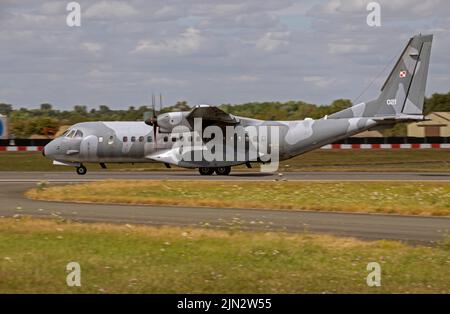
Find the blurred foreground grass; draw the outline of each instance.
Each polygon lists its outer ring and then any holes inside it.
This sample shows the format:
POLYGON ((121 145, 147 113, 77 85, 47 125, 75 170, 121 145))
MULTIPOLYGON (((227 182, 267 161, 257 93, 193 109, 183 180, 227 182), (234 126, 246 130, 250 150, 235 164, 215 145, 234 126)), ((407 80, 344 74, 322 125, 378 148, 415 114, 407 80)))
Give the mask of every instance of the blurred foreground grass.
POLYGON ((450 184, 446 182, 327 182, 271 181, 252 182, 232 181, 185 181, 143 180, 137 181, 107 180, 107 181, 35 188, 26 192, 26 196, 33 199, 63 201, 113 203, 191 206, 206 206, 224 208, 260 208, 269 209, 335 211, 376 213, 387 213, 423 215, 450 216, 450 184))
POLYGON ((409 246, 399 242, 389 241, 364 242, 359 240, 306 234, 296 235, 279 233, 233 232, 201 229, 168 227, 123 226, 102 224, 84 224, 25 218, 18 219, 0 218, 0 293, 263 293, 450 293, 450 244, 447 240, 434 247, 409 246), (67 287, 66 282, 66 265, 73 260, 81 265, 81 287, 67 287), (366 278, 369 273, 366 269, 368 262, 378 262, 381 267, 381 287, 367 287, 366 278))

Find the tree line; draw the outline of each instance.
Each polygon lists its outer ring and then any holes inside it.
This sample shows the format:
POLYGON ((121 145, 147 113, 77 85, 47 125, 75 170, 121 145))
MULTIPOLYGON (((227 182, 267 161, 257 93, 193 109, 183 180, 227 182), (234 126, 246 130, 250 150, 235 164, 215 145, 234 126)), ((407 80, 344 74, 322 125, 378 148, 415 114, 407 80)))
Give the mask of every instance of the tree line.
MULTIPOLYGON (((16 109, 10 104, 0 103, 0 114, 8 116, 10 131, 17 138, 26 138, 33 134, 45 134, 50 129, 56 130, 63 125, 70 125, 85 121, 142 121, 145 113, 151 111, 151 106, 130 107, 126 109, 112 109, 104 105, 88 110, 87 106, 77 105, 70 110, 57 110, 51 104, 45 103, 40 105, 39 109, 32 109, 22 108, 16 109)), ((275 102, 253 102, 241 104, 223 104, 218 107, 226 112, 240 116, 266 120, 299 120, 308 117, 317 119, 351 106, 352 102, 347 99, 338 99, 327 105, 320 105, 299 101, 275 102)), ((450 92, 446 94, 434 94, 430 97, 425 99, 425 113, 437 111, 450 111, 450 92)), ((180 101, 173 105, 162 109, 160 113, 174 111, 186 111, 191 109, 186 101, 180 101)), ((386 135, 395 135, 402 136, 406 135, 406 125, 398 125, 382 132, 386 135)))

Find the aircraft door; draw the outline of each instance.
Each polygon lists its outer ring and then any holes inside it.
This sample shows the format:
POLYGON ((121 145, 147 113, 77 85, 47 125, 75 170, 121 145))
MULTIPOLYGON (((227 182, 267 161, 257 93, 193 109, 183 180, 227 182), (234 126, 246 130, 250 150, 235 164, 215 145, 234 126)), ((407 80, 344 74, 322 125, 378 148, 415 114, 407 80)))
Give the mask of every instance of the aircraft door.
POLYGON ((94 162, 98 160, 97 152, 98 140, 97 136, 93 135, 89 135, 82 140, 80 147, 80 154, 82 161, 90 162, 94 162))

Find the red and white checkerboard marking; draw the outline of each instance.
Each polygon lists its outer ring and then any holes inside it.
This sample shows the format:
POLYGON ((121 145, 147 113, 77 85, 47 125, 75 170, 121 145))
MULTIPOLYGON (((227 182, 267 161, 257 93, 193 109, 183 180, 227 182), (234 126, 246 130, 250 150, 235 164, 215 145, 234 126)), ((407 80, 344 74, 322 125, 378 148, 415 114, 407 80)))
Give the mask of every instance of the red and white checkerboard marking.
MULTIPOLYGON (((420 143, 415 143, 413 144, 329 144, 321 147, 321 149, 450 149, 450 143, 420 143)), ((44 146, 0 146, 0 151, 15 152, 38 152, 43 150, 44 146)))
POLYGON ((401 78, 405 78, 407 75, 407 71, 403 70, 404 71, 400 71, 399 76, 401 78))
POLYGON ((329 144, 320 148, 323 149, 450 149, 450 143, 432 143, 434 144, 426 143, 415 143, 413 144, 329 144))
POLYGON ((32 152, 42 151, 44 146, 0 146, 0 151, 16 152, 18 151, 25 152, 23 151, 32 152))

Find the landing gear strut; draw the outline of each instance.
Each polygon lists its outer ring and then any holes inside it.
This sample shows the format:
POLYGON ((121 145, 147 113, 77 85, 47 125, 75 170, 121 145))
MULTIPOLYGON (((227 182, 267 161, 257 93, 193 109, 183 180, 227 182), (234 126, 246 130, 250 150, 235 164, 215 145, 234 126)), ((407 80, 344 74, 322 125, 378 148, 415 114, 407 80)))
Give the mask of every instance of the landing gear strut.
POLYGON ((86 174, 87 170, 85 166, 81 165, 75 169, 77 170, 76 171, 78 175, 82 175, 86 174))
POLYGON ((229 174, 231 171, 231 167, 229 166, 225 166, 223 167, 219 167, 215 168, 215 171, 217 175, 229 175, 229 174))

